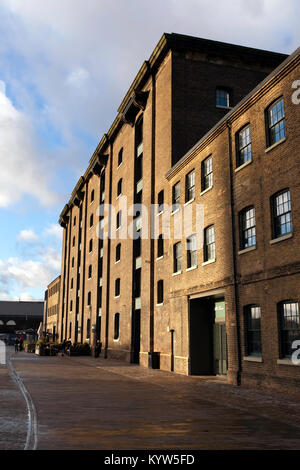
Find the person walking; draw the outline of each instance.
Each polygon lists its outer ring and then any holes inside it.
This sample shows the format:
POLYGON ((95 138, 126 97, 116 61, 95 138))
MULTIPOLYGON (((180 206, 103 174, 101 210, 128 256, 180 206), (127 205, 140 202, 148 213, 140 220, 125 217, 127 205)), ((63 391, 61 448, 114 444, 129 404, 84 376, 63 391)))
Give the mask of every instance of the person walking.
POLYGON ((17 336, 14 341, 15 351, 16 352, 18 352, 19 348, 19 340, 17 336))
POLYGON ((66 344, 66 340, 65 339, 62 343, 61 348, 61 356, 63 357, 65 353, 66 344))

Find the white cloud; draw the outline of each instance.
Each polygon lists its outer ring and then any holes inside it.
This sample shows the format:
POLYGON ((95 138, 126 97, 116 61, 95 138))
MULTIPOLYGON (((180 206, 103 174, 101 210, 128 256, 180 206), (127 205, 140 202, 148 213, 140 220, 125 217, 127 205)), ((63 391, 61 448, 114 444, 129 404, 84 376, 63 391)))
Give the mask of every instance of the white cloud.
POLYGON ((0 177, 0 207, 7 207, 21 200, 23 195, 35 196, 43 205, 49 205, 55 202, 56 198, 52 191, 48 187, 46 175, 46 168, 40 161, 38 148, 35 145, 35 135, 31 125, 25 114, 15 108, 11 101, 0 91, 0 164, 1 168, 0 177))
POLYGON ((59 273, 61 265, 61 258, 60 253, 53 249, 48 249, 43 255, 42 259, 40 261, 34 260, 23 260, 19 258, 10 258, 4 261, 0 259, 0 292, 8 295, 12 290, 21 292, 25 289, 31 288, 45 290, 47 286, 59 273))
POLYGON ((31 230, 22 230, 18 236, 17 239, 19 241, 31 242, 38 241, 39 239, 37 235, 31 230))
POLYGON ((84 85, 90 76, 88 71, 81 67, 80 67, 70 73, 67 78, 66 81, 67 84, 78 88, 84 85))
POLYGON ((55 237, 53 238, 60 240, 58 241, 62 241, 62 235, 63 231, 61 227, 57 224, 51 224, 45 229, 44 234, 47 236, 55 237))

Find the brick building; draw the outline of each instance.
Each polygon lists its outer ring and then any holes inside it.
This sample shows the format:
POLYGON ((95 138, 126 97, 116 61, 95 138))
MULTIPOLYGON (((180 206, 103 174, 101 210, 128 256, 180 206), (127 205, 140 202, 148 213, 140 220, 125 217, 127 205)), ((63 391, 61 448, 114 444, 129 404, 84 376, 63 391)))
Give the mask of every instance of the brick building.
MULTIPOLYGON (((297 291, 284 292, 284 287, 296 273, 296 221, 292 232, 269 236, 270 200, 275 207, 292 205, 296 209, 296 157, 298 108, 291 101, 291 83, 299 69, 299 52, 288 58, 284 55, 174 34, 164 34, 148 61, 144 63, 119 108, 117 117, 108 132, 104 135, 60 216, 60 223, 64 228, 59 316, 57 328, 61 339, 66 338, 81 342, 102 339, 104 355, 187 374, 227 374, 229 383, 259 383, 265 376, 273 385, 290 376, 294 368, 285 366, 291 360, 282 353, 275 360, 276 314, 266 302, 283 303, 277 308, 296 312, 297 291), (194 227, 188 235, 189 247, 175 232, 181 213, 191 208, 194 227), (203 214, 204 218, 200 232, 205 248, 199 247, 194 236, 203 214), (275 301, 271 293, 280 294, 275 279, 282 279, 281 299, 275 301), (127 207, 143 203, 143 211, 137 207, 127 219, 127 207), (270 122, 270 140, 266 146, 265 124, 270 122), (111 205, 101 214, 98 209, 102 203, 111 205), (127 236, 128 228, 136 234, 135 240, 127 236), (150 237, 155 225, 159 238, 150 237), (174 206, 168 219, 166 205, 174 206), (285 171, 289 163, 294 175, 285 171), (196 206, 202 207, 201 216, 196 212, 196 206), (165 238, 165 226, 172 236, 165 238), (289 244, 289 258, 283 246, 289 244), (277 99, 275 109, 267 108, 277 99), (244 318, 250 323, 246 333, 244 318), (281 148, 286 156, 283 166, 281 148), (159 204, 151 213, 151 204, 159 204), (171 222, 163 227, 165 217, 171 222), (98 236, 108 231, 108 238, 98 236), (267 327, 269 320, 273 332, 267 327), (282 251, 277 257, 276 248, 282 251)), ((272 212, 273 226, 280 230, 279 218, 272 212)))
POLYGON ((61 276, 59 276, 49 284, 45 293, 45 302, 44 317, 43 328, 44 332, 51 335, 54 340, 58 337, 58 320, 59 312, 60 296, 61 280, 61 276))

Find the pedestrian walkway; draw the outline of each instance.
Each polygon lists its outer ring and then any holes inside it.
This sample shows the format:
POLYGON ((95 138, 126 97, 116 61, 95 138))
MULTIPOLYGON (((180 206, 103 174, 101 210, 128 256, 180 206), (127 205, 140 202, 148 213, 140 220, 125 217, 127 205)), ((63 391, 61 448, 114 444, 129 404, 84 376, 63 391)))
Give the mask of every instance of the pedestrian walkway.
POLYGON ((38 419, 38 449, 184 449, 300 449, 300 404, 297 398, 279 394, 234 387, 227 384, 223 379, 183 376, 159 370, 145 369, 138 366, 102 358, 82 357, 42 357, 24 353, 19 353, 12 358, 12 363, 34 402, 38 419))

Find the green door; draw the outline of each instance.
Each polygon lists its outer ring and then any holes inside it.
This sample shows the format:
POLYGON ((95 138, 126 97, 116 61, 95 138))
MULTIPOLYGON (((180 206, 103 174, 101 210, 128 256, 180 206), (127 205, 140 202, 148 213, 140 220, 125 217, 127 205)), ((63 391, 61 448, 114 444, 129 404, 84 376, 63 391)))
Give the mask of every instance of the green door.
POLYGON ((226 327, 225 323, 215 323, 214 326, 214 373, 217 375, 227 375, 227 344, 226 331, 226 327))

